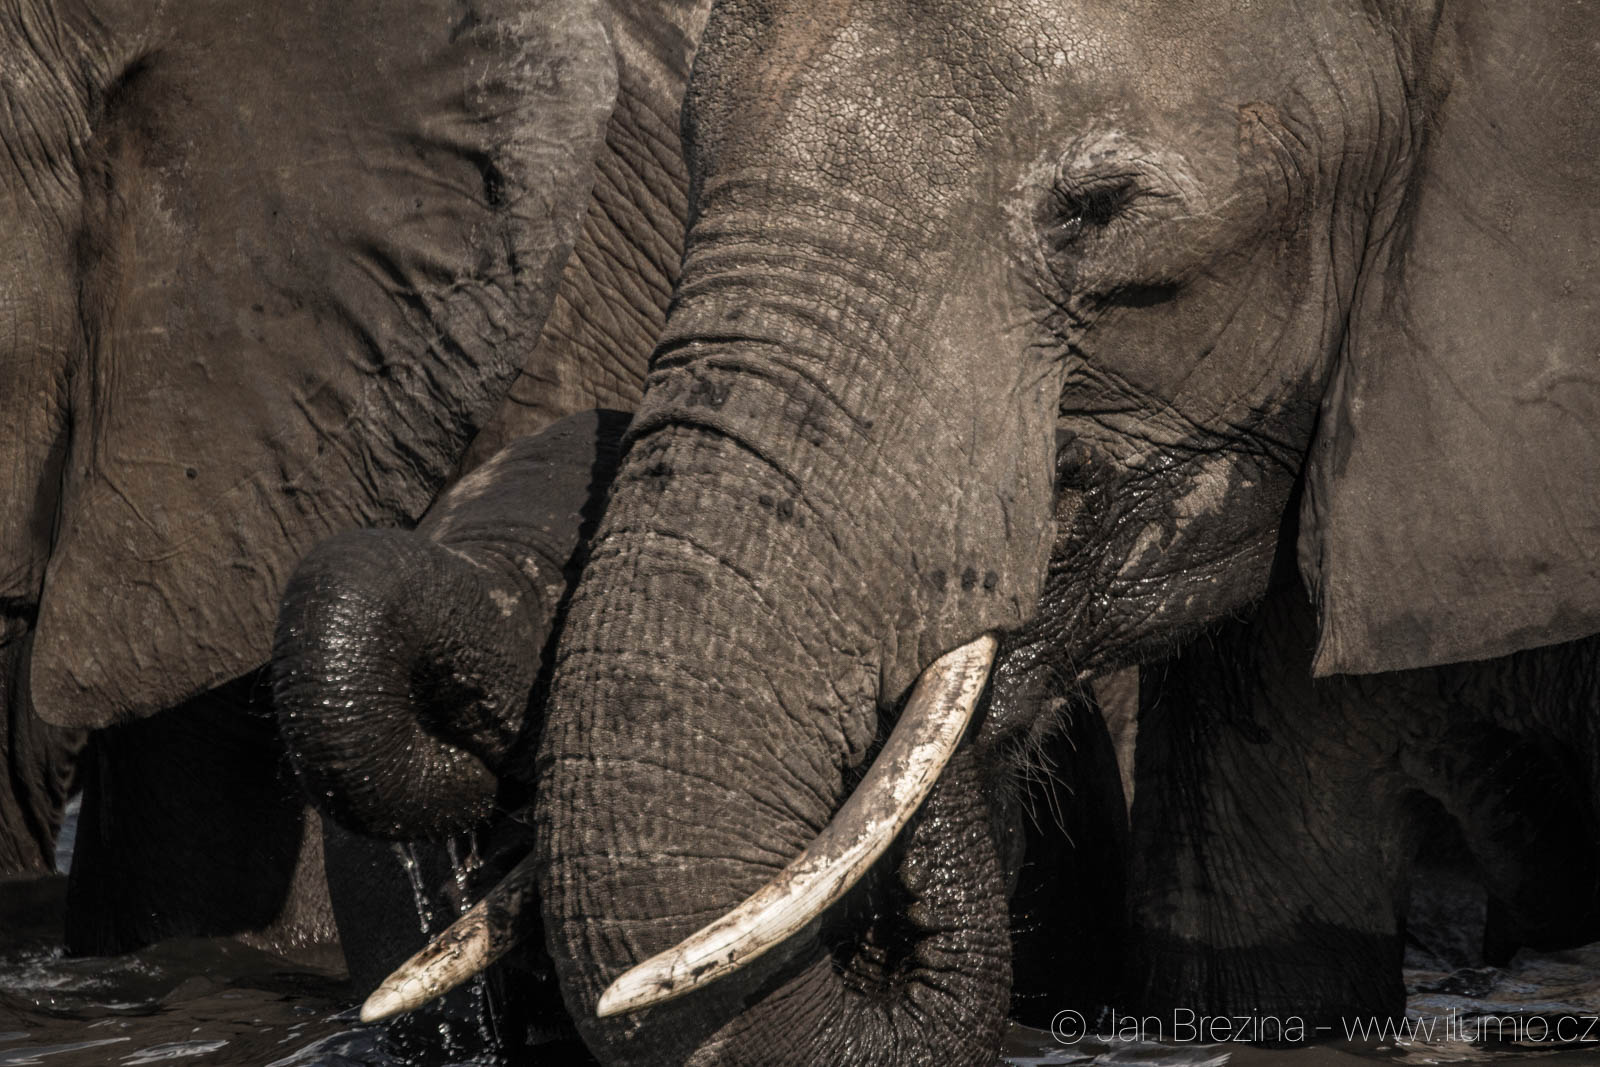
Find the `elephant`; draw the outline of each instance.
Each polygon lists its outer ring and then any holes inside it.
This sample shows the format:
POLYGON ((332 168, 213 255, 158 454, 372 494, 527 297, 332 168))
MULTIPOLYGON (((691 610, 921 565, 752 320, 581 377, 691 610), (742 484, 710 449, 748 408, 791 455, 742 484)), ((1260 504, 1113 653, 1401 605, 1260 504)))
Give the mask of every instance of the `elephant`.
MULTIPOLYGON (((1135 994, 1227 1013, 1268 981, 1293 989, 1307 1018, 1401 1008, 1387 948, 1317 974, 1319 959, 1250 940, 1209 945, 1178 920, 1207 913, 1172 872, 1197 838, 1180 820, 1211 809, 1157 784, 1225 769, 1254 716, 1332 715, 1347 698, 1390 709, 1443 678, 1469 677, 1511 722, 1529 685, 1556 678, 1560 694, 1527 727, 1586 737, 1600 606, 1592 419, 1600 210, 1585 149, 1600 137, 1600 86, 1588 73, 1595 12, 1571 0, 1515 7, 1476 0, 1337 0, 1291 5, 1011 0, 981 5, 720 0, 707 19, 683 108, 690 222, 681 274, 601 522, 561 626, 534 768, 534 853, 484 901, 485 915, 536 892, 543 935, 578 1031, 598 1058, 613 1063, 986 1062, 996 1055, 1013 969, 1007 899, 1022 867, 1017 790, 1079 686, 1130 664, 1149 664, 1135 756, 1129 895, 1133 943, 1152 971, 1135 994), (1217 692, 1249 695, 1229 733, 1185 754, 1182 730, 1217 692), (1304 615, 1275 607, 1284 575, 1305 589, 1304 615), (1359 679, 1328 698, 1306 687, 1336 675, 1359 679), (1170 682, 1177 708, 1160 715, 1152 698, 1170 682)), ((1530 818, 1561 834, 1562 790, 1499 807, 1467 804, 1480 750, 1433 774, 1462 828, 1513 904, 1529 903, 1497 828, 1530 818)), ((1336 934, 1274 915, 1266 933, 1337 951, 1379 929, 1388 886, 1336 934)), ((1297 734, 1287 729, 1241 764, 1294 797, 1324 785, 1272 762, 1297 734)), ((1560 937, 1584 927, 1586 870, 1565 875, 1560 937)), ((1487 709, 1435 691, 1444 716, 1487 709)), ((1528 767, 1544 766, 1550 745, 1519 740, 1528 767)))
POLYGON ((166 5, 124 0, 11 0, 0 5, 0 335, 6 338, 0 384, 8 477, 0 495, 0 689, 7 725, 0 823, 0 874, 48 871, 62 802, 76 781, 85 796, 68 888, 67 947, 77 953, 119 953, 168 936, 237 935, 282 952, 322 951, 338 941, 326 881, 342 863, 360 916, 370 853, 308 806, 277 727, 266 666, 280 597, 293 567, 312 546, 343 529, 413 526, 443 490, 495 455, 502 441, 536 432, 571 411, 635 402, 678 266, 687 179, 672 130, 704 6, 692 0, 481 2, 418 0, 378 11, 332 3, 166 5))
MULTIPOLYGON (((795 5, 724 2, 711 13, 685 104, 692 221, 683 273, 609 505, 561 634, 536 785, 537 872, 547 937, 573 1017, 600 1058, 618 1062, 760 1062, 782 1053, 824 1062, 977 1061, 992 1056, 1006 1011, 1007 760, 1041 724, 1027 714, 1052 687, 1150 657, 1263 597, 1284 535, 1318 616, 1310 673, 1361 675, 1501 657, 1591 636, 1600 599, 1592 558, 1596 453, 1585 425, 1595 332, 1593 177, 1580 161, 1600 130, 1600 101, 1577 42, 1594 39, 1594 13, 1578 4, 1323 4, 1274 7, 1152 4, 795 5), (679 942, 807 864, 862 828, 829 824, 840 810, 878 814, 883 796, 854 792, 880 736, 929 666, 945 690, 952 649, 981 664, 981 635, 1002 636, 984 716, 860 898, 771 919, 675 951, 679 942)), ((1307 1017, 1363 1008, 1308 982, 1307 1017)))

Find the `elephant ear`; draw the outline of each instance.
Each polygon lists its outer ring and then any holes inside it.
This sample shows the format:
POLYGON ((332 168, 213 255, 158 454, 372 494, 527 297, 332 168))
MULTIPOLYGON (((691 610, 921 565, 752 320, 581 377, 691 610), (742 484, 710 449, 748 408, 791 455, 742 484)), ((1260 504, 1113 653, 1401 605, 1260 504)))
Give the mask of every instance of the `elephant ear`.
POLYGON ((112 1, 97 6, 94 28, 122 58, 94 99, 83 153, 78 296, 85 351, 70 372, 71 436, 34 636, 29 680, 34 707, 52 722, 92 727, 151 713, 266 662, 279 595, 295 563, 316 541, 347 527, 409 524, 423 511, 532 349, 581 226, 616 89, 615 56, 593 0, 409 0, 403 3, 229 2, 155 5, 112 1))
POLYGON ((1582 0, 1539 0, 1529 4, 1481 3, 1454 8, 1430 53, 1434 104, 1425 109, 1416 170, 1399 209, 1400 223, 1369 255, 1308 466, 1299 559, 1321 614, 1315 673, 1364 673, 1491 657, 1600 631, 1600 187, 1594 164, 1600 137, 1600 82, 1592 51, 1600 33, 1600 9, 1582 0))

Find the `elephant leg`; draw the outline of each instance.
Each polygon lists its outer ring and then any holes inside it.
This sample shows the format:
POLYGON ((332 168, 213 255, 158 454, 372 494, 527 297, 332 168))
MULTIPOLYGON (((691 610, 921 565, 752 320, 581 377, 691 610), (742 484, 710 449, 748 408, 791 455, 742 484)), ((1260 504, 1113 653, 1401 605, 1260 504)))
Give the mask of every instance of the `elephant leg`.
POLYGON ((1486 962, 1503 965, 1522 946, 1544 950, 1576 946, 1600 937, 1600 804, 1596 709, 1600 688, 1600 639, 1588 638, 1487 660, 1357 680, 1356 684, 1397 711, 1431 706, 1446 709, 1433 734, 1412 730, 1401 755, 1409 772, 1459 827, 1462 855, 1483 885, 1488 904, 1483 946, 1486 962), (1385 692, 1373 692, 1382 679, 1385 692))
POLYGON ((1134 998, 1140 1005, 1298 1015, 1332 1025, 1338 1015, 1394 1014, 1404 1006, 1399 973, 1411 900, 1467 884, 1488 907, 1431 924, 1426 937, 1443 944, 1483 945, 1482 960, 1504 963, 1518 947, 1557 948, 1582 944, 1600 933, 1600 827, 1595 800, 1596 640, 1586 639, 1488 660, 1377 675, 1310 679, 1313 615, 1297 583, 1276 591, 1250 621, 1228 623, 1145 675, 1139 727, 1133 833, 1134 998))
POLYGON ((1563 751, 1546 739, 1479 722, 1467 722, 1429 755, 1425 772, 1446 811, 1458 817, 1463 851, 1487 894, 1487 914, 1482 946, 1484 962, 1504 966, 1520 947, 1544 950, 1573 947, 1600 937, 1600 826, 1583 777, 1574 766, 1576 750, 1563 751))
POLYGON ((104 955, 125 952, 170 936, 236 936, 260 948, 330 963, 325 952, 336 940, 323 872, 320 822, 299 792, 266 700, 264 682, 253 674, 144 720, 99 731, 91 738, 84 763, 84 796, 68 887, 66 942, 71 953, 104 955))
MULTIPOLYGON (((1344 1016, 1392 1015, 1403 1010, 1402 964, 1411 792, 1396 763, 1398 736, 1383 711, 1350 699, 1339 685, 1312 682, 1309 666, 1315 627, 1297 584, 1272 598, 1250 620, 1229 622, 1143 674, 1132 832, 1132 961, 1128 984, 1133 1009, 1170 1019, 1173 1011, 1303 1018, 1309 1040, 1344 1016)), ((1296 1039, 1287 1026, 1275 1034, 1270 1023, 1256 1039, 1296 1039)))
POLYGON ((5 714, 4 731, 0 735, 0 877, 53 872, 56 843, 65 804, 75 779, 79 754, 87 736, 84 731, 54 726, 33 715, 25 699, 17 699, 17 674, 25 660, 25 641, 0 646, 0 710, 5 714))

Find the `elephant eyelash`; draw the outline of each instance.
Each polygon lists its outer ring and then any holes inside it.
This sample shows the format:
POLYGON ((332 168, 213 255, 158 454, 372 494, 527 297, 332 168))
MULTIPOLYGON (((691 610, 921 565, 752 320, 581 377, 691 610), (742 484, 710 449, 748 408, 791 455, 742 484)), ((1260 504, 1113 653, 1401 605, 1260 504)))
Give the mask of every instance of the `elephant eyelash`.
POLYGON ((1125 213, 1128 207, 1143 194, 1139 186, 1131 175, 1087 182, 1061 181, 1051 190, 1043 234, 1047 248, 1053 251, 1065 251, 1087 234, 1104 229, 1125 213))

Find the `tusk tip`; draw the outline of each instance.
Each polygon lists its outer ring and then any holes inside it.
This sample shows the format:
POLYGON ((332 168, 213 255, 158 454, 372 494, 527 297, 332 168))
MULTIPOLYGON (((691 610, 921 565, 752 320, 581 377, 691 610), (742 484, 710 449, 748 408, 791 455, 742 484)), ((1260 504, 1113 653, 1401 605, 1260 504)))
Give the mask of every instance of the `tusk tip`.
POLYGON ((359 1018, 362 1023, 369 1024, 378 1022, 413 1009, 416 1005, 411 1003, 397 990, 387 985, 383 985, 373 992, 362 1005, 359 1018))
POLYGON ((604 1018, 649 1007, 672 998, 674 985, 669 981, 664 982, 653 978, 647 973, 640 973, 645 968, 637 967, 623 974, 604 991, 596 1006, 596 1017, 604 1018))

